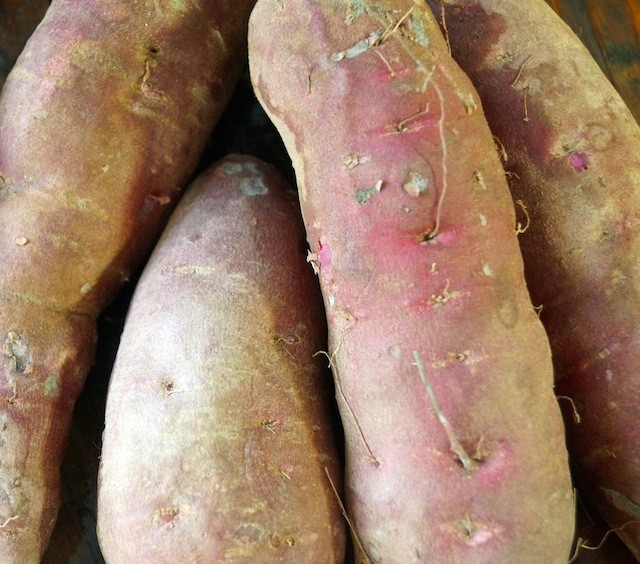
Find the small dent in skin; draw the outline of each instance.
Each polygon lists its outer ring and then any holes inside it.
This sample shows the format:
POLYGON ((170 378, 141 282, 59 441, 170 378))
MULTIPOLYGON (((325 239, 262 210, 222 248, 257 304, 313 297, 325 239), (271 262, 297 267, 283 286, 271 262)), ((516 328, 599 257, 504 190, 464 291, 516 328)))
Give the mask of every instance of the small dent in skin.
POLYGON ((389 347, 388 352, 391 356, 395 358, 399 358, 401 353, 401 348, 396 344, 389 347))
POLYGON ((167 378, 160 380, 160 387, 163 393, 168 396, 176 392, 175 388, 175 384, 173 380, 167 378))
POLYGON ((31 362, 31 351, 29 345, 26 340, 15 331, 9 331, 6 336, 3 349, 3 353, 9 360, 9 370, 16 371, 22 373, 30 373, 33 369, 31 362))
POLYGON ((474 172, 474 178, 479 185, 483 191, 487 191, 488 188, 484 178, 483 173, 479 170, 474 172))
POLYGON ((158 508, 154 514, 153 519, 154 523, 159 526, 165 526, 168 528, 172 528, 175 526, 175 522, 180 512, 178 507, 172 506, 174 507, 162 507, 158 508))
POLYGON ((358 153, 349 153, 343 160, 343 164, 346 169, 350 170, 355 168, 361 164, 368 162, 370 159, 370 157, 366 155, 362 155, 358 153))
POLYGON ((296 543, 296 540, 294 536, 290 535, 287 535, 283 540, 283 544, 289 547, 293 547, 296 543))

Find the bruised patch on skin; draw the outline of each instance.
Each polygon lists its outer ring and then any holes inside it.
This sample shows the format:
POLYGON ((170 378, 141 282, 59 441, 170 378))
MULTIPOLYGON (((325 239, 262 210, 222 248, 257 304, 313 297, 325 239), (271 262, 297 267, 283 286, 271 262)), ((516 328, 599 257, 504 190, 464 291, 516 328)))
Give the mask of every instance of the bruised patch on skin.
POLYGON ((43 387, 44 395, 48 397, 52 397, 57 396, 59 391, 61 387, 60 385, 60 381, 56 375, 50 375, 45 381, 43 387))
POLYGON ((571 165, 576 171, 580 172, 588 169, 589 165, 589 161, 587 153, 578 152, 573 154, 569 156, 569 161, 571 165))
POLYGON ((240 179, 239 187, 244 195, 251 196, 264 195, 269 192, 262 173, 256 163, 249 161, 243 161, 241 162, 226 162, 220 166, 218 170, 225 175, 234 176, 240 179))

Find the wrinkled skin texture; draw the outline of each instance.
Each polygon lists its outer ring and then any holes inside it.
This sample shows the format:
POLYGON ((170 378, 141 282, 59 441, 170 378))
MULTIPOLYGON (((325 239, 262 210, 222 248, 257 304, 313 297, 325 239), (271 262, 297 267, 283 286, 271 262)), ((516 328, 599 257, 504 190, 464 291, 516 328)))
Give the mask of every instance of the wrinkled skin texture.
POLYGON ((74 403, 93 358, 96 316, 148 251, 179 193, 193 171, 206 140, 229 95, 242 64, 247 21, 252 2, 218 2, 182 3, 55 0, 6 81, 0 100, 0 345, 0 562, 39 562, 55 520, 59 499, 59 467, 74 403))
POLYGON ((0 91, 9 72, 23 48, 27 40, 41 20, 50 4, 49 0, 0 0, 0 91))
MULTIPOLYGON (((557 391, 565 417, 568 447, 577 484, 611 526, 615 528, 640 560, 640 443, 636 424, 640 415, 640 274, 637 260, 640 252, 640 127, 581 42, 542 0, 451 0, 446 2, 445 14, 453 55, 478 87, 489 124, 505 148, 508 158, 505 163, 514 200, 521 200, 528 210, 530 226, 519 239, 525 263, 526 277, 534 303, 543 306, 541 317, 552 343, 557 391)), ((440 3, 429 1, 435 11, 440 3)))
POLYGON ((341 482, 328 407, 331 382, 323 357, 314 354, 325 346, 326 326, 319 287, 305 258, 304 232, 298 211, 284 191, 284 182, 273 168, 251 157, 231 156, 218 162, 195 181, 177 207, 137 286, 127 318, 109 388, 99 484, 98 531, 101 548, 108 562, 127 564, 133 558, 146 562, 344 562, 345 530, 338 502, 325 472, 325 466, 336 485, 341 482))
POLYGON ((318 271, 328 316, 330 351, 346 439, 346 496, 361 548, 373 562, 567 562, 573 527, 573 504, 561 418, 552 390, 552 370, 548 343, 527 294, 516 236, 514 210, 486 121, 472 85, 448 56, 436 22, 421 3, 406 1, 259 0, 249 23, 250 72, 258 96, 282 134, 294 164, 313 262, 318 271))

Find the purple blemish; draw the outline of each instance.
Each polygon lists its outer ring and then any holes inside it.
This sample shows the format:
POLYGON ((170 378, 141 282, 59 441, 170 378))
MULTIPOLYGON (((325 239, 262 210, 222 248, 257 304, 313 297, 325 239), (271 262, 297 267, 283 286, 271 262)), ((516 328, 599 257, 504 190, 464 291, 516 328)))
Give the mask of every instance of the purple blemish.
POLYGON ((575 153, 569 156, 569 161, 572 166, 576 171, 580 172, 587 169, 589 165, 588 156, 584 153, 575 153))

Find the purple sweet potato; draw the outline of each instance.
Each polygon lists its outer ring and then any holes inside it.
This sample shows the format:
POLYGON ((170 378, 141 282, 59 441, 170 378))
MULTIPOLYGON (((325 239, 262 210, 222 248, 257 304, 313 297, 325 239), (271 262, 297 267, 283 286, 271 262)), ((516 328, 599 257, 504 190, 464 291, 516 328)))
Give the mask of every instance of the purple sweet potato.
POLYGON ((249 56, 252 79, 258 96, 282 134, 294 164, 312 259, 320 278, 329 324, 329 350, 346 437, 346 496, 361 557, 377 562, 567 562, 573 530, 573 501, 561 417, 555 398, 549 345, 526 289, 512 201, 477 95, 470 82, 450 58, 435 20, 422 1, 259 0, 249 23, 249 56))
POLYGON ((54 523, 59 501, 59 468, 75 400, 92 361, 95 337, 95 318, 147 252, 158 234, 181 188, 189 181, 206 141, 231 92, 244 60, 247 20, 253 1, 184 2, 55 0, 5 82, 0 99, 0 373, 0 563, 28 563, 40 560, 54 523))
POLYGON ((101 548, 108 562, 343 562, 346 531, 338 502, 326 472, 337 485, 341 481, 328 408, 330 379, 317 352, 325 346, 326 326, 319 287, 305 259, 304 229, 297 209, 275 169, 253 158, 234 155, 221 160, 197 179, 181 200, 136 287, 110 382, 99 483, 98 532, 101 548))
POLYGON ((21 52, 27 40, 41 20, 50 4, 49 0, 0 0, 0 91, 7 75, 21 52))
MULTIPOLYGON (((578 487, 640 559, 640 443, 635 425, 640 417, 640 273, 637 266, 640 247, 640 127, 581 42, 543 0, 447 0, 445 18, 453 55, 477 85, 489 123, 503 147, 513 198, 521 201, 529 216, 529 227, 519 238, 524 259, 526 276, 534 303, 542 306, 541 317, 551 341, 556 377, 556 390, 566 416, 567 442, 578 487)), ((430 1, 435 10, 440 2, 430 1)))

